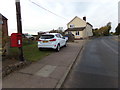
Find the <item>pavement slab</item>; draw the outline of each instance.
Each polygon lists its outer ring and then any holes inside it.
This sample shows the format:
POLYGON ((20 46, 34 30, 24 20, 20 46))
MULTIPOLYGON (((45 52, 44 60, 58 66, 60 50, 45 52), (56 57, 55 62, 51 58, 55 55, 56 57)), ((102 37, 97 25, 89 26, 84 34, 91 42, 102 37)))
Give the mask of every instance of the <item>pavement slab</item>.
POLYGON ((56 67, 56 68, 53 73, 51 73, 49 77, 52 78, 59 80, 60 80, 64 73, 65 73, 67 69, 68 68, 63 66, 60 66, 56 67))
POLYGON ((24 87, 25 83, 27 83, 28 82, 31 75, 20 73, 11 73, 11 74, 4 78, 3 82, 2 83, 2 87, 5 88, 20 88, 24 87))
POLYGON ((36 63, 34 63, 25 68, 18 71, 17 72, 23 73, 27 73, 32 75, 41 69, 44 65, 45 64, 36 63))
POLYGON ((46 65, 36 73, 35 74, 35 75, 43 77, 47 77, 55 70, 56 66, 48 65, 46 65))

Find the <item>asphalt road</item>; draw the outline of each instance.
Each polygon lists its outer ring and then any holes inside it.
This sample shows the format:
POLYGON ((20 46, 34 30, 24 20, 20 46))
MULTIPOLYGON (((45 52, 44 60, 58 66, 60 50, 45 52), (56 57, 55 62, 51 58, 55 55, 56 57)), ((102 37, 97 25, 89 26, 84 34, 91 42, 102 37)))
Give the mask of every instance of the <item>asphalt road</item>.
POLYGON ((63 88, 118 88, 118 44, 117 37, 113 37, 111 36, 109 37, 103 37, 89 40, 86 44, 82 52, 79 56, 73 68, 68 76, 65 81, 63 85, 63 88))

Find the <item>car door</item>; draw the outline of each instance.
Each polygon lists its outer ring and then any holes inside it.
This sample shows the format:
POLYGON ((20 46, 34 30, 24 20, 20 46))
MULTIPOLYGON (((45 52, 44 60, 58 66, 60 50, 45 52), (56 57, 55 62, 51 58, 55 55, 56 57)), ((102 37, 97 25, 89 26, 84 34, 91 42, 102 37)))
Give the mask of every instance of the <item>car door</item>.
POLYGON ((60 34, 57 34, 56 36, 58 39, 59 44, 60 42, 60 48, 62 45, 62 40, 60 34))
POLYGON ((65 38, 62 38, 64 37, 60 34, 62 45, 63 46, 64 46, 66 42, 65 38))

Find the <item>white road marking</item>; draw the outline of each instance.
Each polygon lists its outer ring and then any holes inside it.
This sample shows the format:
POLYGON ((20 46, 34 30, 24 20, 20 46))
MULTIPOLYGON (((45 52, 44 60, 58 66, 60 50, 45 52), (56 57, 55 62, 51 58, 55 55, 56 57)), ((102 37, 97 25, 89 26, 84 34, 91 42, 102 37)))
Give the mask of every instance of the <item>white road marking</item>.
POLYGON ((36 73, 35 74, 35 75, 45 77, 47 77, 55 70, 56 66, 48 65, 46 65, 36 73))
POLYGON ((110 46, 103 40, 102 41, 104 44, 105 45, 111 49, 114 53, 118 54, 119 53, 110 46))

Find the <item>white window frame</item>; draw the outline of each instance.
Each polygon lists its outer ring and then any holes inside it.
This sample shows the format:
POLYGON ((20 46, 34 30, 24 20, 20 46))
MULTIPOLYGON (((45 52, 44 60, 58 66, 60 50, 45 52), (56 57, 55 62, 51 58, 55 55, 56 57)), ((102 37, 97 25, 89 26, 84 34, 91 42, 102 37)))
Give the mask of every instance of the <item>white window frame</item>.
POLYGON ((76 36, 80 36, 80 32, 78 31, 76 31, 76 36))

